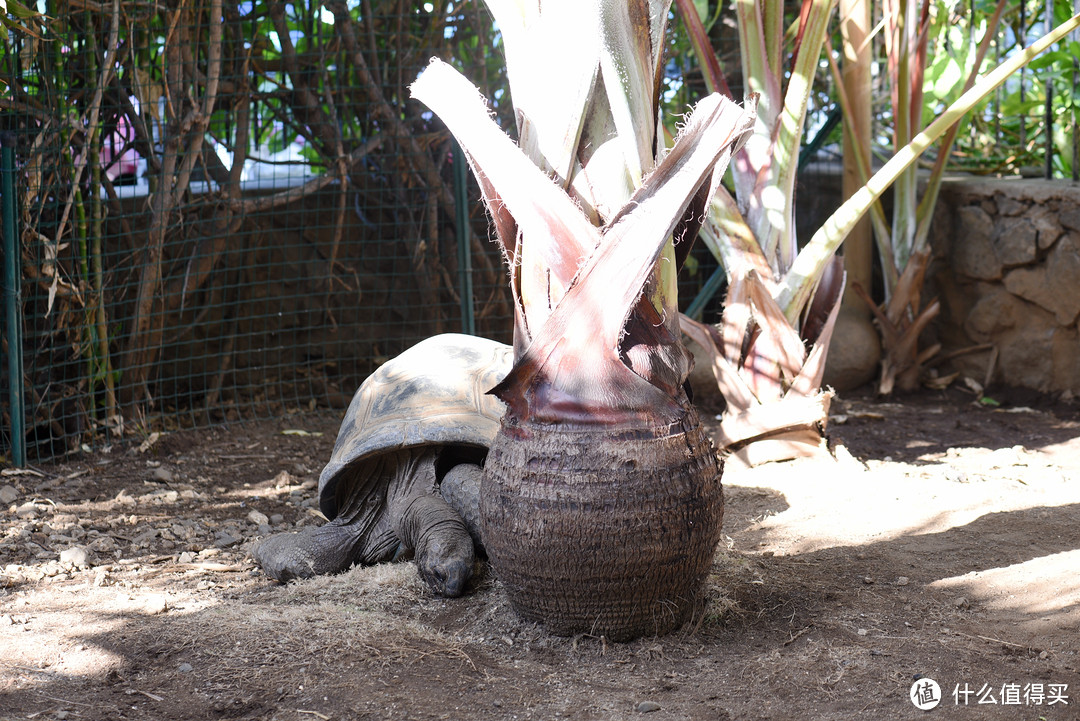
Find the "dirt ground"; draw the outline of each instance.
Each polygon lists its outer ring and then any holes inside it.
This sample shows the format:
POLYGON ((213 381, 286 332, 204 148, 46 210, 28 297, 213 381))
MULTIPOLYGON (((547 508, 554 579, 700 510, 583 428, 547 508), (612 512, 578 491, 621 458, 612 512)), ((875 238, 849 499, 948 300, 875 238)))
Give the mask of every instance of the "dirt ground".
POLYGON ((448 601, 431 597, 410 562, 355 569, 343 575, 280 586, 254 570, 247 551, 261 534, 317 522, 313 490, 337 432, 337 414, 300 414, 275 422, 163 435, 152 444, 75 457, 66 462, 0 477, 0 719, 266 719, 298 721, 360 719, 838 719, 1080 719, 1080 405, 1002 392, 995 408, 956 390, 921 394, 886 404, 860 395, 835 401, 830 435, 838 460, 778 464, 726 471, 725 543, 718 552, 702 612, 679 633, 617 645, 595 637, 559 638, 516 618, 497 580, 485 573, 468 596, 448 601), (908 698, 914 682, 937 681, 942 703, 927 713, 908 698))

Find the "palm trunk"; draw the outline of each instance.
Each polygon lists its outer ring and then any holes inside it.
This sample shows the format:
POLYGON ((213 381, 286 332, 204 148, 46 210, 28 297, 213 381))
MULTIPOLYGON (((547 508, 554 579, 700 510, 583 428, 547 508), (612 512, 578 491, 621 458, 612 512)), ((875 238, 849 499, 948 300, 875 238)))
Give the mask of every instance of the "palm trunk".
POLYGON ((687 404, 683 415, 673 423, 598 429, 561 424, 504 424, 489 453, 481 489, 483 537, 495 571, 515 608, 526 619, 541 622, 556 634, 591 633, 617 641, 665 633, 679 627, 693 611, 720 537, 723 508, 721 477, 722 466, 693 409, 687 404))

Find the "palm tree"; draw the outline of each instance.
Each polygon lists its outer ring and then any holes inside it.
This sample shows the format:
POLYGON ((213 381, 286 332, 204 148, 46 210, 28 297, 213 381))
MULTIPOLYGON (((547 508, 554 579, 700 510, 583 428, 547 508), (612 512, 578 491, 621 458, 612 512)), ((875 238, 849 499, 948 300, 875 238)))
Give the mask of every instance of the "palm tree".
POLYGON ((559 633, 589 632, 617 640, 672 630, 691 613, 718 542, 723 509, 720 462, 683 389, 692 359, 681 344, 675 280, 729 160, 749 134, 755 115, 716 93, 701 101, 687 118, 672 148, 665 147, 659 111, 664 30, 671 0, 583 3, 578 0, 487 0, 503 37, 518 128, 517 146, 493 123, 476 88, 448 65, 434 61, 413 86, 413 94, 438 114, 462 145, 478 180, 506 259, 515 306, 515 366, 493 392, 508 405, 500 432, 489 454, 481 491, 482 535, 495 570, 517 611, 559 633))

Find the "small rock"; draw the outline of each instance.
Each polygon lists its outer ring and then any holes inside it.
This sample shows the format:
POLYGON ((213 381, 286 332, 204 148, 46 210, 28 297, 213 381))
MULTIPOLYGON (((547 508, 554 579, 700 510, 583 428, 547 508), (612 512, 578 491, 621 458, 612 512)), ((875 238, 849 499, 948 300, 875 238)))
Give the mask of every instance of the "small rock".
POLYGON ((216 535, 214 545, 220 548, 227 548, 235 545, 241 542, 243 540, 226 531, 222 531, 216 535))
POLYGON ((18 507, 15 512, 18 518, 27 519, 35 518, 37 511, 36 505, 32 502, 26 502, 18 507))
POLYGON ((855 632, 860 636, 867 636, 868 634, 868 630, 866 629, 860 628, 855 632))
POLYGON ((178 562, 186 564, 193 563, 195 557, 190 551, 186 551, 179 554, 178 562))
POLYGON ((1038 654, 1039 659, 1046 660, 1050 655, 1048 651, 1044 650, 1043 650, 1038 654))
POLYGON ((162 595, 154 595, 147 598, 144 605, 145 611, 149 614, 154 615, 166 612, 169 608, 166 597, 162 595))
POLYGON ((4 505, 8 505, 14 502, 19 496, 18 491, 10 485, 5 485, 0 488, 0 504, 4 505))
POLYGON ((181 673, 188 673, 194 670, 191 664, 185 662, 178 665, 178 671, 181 673))
POLYGON ((661 706, 659 703, 652 701, 643 701, 638 703, 636 707, 637 712, 642 713, 647 713, 661 710, 661 706))
POLYGON ((269 524, 269 518, 264 514, 257 510, 251 510, 246 517, 249 522, 256 526, 260 526, 269 524))
POLYGON ((152 469, 151 478, 156 481, 160 482, 169 483, 173 482, 175 478, 174 474, 169 469, 162 467, 152 469))
POLYGON ((85 547, 79 546, 75 546, 66 549, 60 553, 59 560, 62 565, 70 565, 84 568, 90 566, 89 552, 85 547))
POLYGON ((160 535, 160 529, 152 528, 139 534, 132 539, 132 544, 136 546, 149 546, 152 540, 160 535))
POLYGON ((272 527, 268 524, 261 524, 258 528, 258 534, 261 536, 267 536, 273 533, 272 527))
POLYGON ((270 516, 269 520, 272 525, 276 526, 284 523, 284 515, 277 513, 270 516))
POLYGON ((870 576, 866 576, 862 579, 864 584, 870 585, 874 583, 874 579, 870 576))
POLYGON ((896 580, 896 585, 901 586, 905 586, 909 585, 910 581, 909 577, 901 576, 896 580))
POLYGON ((967 608, 969 604, 968 600, 964 597, 961 596, 954 599, 953 604, 956 608, 960 609, 967 608))

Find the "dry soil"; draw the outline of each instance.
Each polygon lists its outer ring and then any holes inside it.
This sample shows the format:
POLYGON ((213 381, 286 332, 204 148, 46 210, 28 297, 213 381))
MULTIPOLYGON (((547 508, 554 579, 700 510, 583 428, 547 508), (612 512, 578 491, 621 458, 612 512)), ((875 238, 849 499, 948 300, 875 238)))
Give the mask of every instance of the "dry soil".
POLYGON ((0 488, 0 719, 266 719, 296 721, 352 719, 702 719, 1080 719, 1080 408, 1002 392, 995 407, 953 390, 920 394, 887 404, 866 396, 837 400, 829 430, 837 460, 793 462, 726 471, 725 541, 717 555, 701 612, 678 633, 616 645, 596 637, 559 638, 515 617, 496 578, 483 572, 469 595, 450 601, 431 597, 408 562, 353 570, 343 575, 280 586, 254 570, 247 551, 260 534, 318 522, 313 488, 336 435, 338 416, 311 414, 224 429, 163 435, 153 443, 82 455, 30 472, 3 471, 0 488), (933 678, 941 688, 938 708, 920 712, 908 697, 913 684, 933 678))

